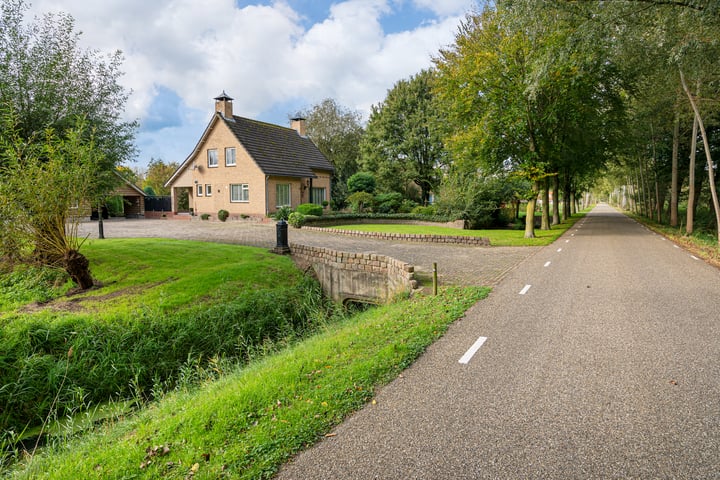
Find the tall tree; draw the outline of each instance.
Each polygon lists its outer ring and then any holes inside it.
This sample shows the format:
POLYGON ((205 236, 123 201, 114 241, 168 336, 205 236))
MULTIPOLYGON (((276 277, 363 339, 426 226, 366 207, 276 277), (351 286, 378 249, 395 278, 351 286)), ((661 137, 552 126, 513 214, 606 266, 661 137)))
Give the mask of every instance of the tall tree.
POLYGON ((487 6, 478 14, 470 14, 461 26, 454 45, 442 51, 436 61, 439 72, 438 93, 452 127, 447 141, 456 163, 467 164, 467 171, 477 171, 480 167, 511 170, 532 182, 533 189, 527 200, 525 237, 534 238, 534 212, 538 194, 548 178, 564 172, 567 189, 571 189, 575 176, 601 168, 606 157, 612 136, 618 129, 612 123, 622 119, 621 84, 616 68, 599 51, 605 44, 594 44, 578 34, 583 17, 558 7, 552 2, 519 1, 498 1, 496 7, 487 6))
POLYGON ((332 181, 332 193, 331 197, 336 207, 341 206, 347 196, 347 180, 358 171, 359 151, 360 140, 364 132, 361 122, 361 114, 338 104, 334 99, 327 98, 300 114, 307 122, 307 135, 333 165, 335 169, 332 181))
POLYGON ((66 14, 47 14, 40 18, 26 20, 28 5, 22 0, 4 0, 0 5, 0 95, 0 103, 13 107, 17 121, 17 132, 23 138, 32 138, 51 128, 60 135, 67 129, 73 129, 80 118, 92 126, 97 148, 103 153, 101 169, 108 170, 134 158, 135 149, 133 142, 137 124, 121 119, 128 94, 118 82, 122 57, 119 51, 106 58, 96 51, 82 49, 79 44, 80 34, 76 32, 73 18, 66 14))
POLYGON ((165 184, 172 175, 179 167, 178 163, 176 162, 165 163, 162 159, 151 158, 148 164, 148 167, 142 182, 143 189, 150 187, 156 196, 170 195, 170 189, 164 186, 165 184))
POLYGON ((72 210, 93 199, 99 183, 103 183, 103 175, 109 175, 99 168, 102 163, 103 154, 94 142, 93 131, 83 124, 66 129, 62 135, 51 129, 32 137, 30 143, 21 135, 13 114, 6 111, 0 124, 5 133, 0 140, 0 215, 2 230, 0 237, 0 249, 4 257, 12 256, 12 260, 64 269, 81 290, 94 286, 87 258, 79 251, 82 241, 77 234, 79 219, 78 213, 72 214, 72 210))
POLYGON ((373 106, 365 135, 361 142, 361 162, 364 170, 374 173, 382 190, 406 193, 409 184, 414 184, 420 191, 420 202, 427 205, 431 193, 440 183, 440 168, 446 160, 446 153, 441 137, 433 93, 434 72, 430 70, 424 70, 408 79, 397 82, 389 91, 385 99, 381 104, 373 106))

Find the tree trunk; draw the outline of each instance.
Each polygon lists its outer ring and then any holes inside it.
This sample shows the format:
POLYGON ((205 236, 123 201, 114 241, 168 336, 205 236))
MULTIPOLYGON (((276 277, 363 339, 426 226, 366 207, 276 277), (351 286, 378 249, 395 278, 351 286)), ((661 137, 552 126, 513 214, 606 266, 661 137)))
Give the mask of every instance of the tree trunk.
POLYGON ((81 290, 86 290, 92 287, 94 284, 89 268, 89 261, 85 256, 76 250, 70 250, 66 252, 64 260, 65 269, 68 274, 81 290))
POLYGON ((553 195, 553 206, 552 210, 553 212, 552 221, 552 225, 558 225, 560 222, 560 214, 559 205, 560 193, 559 178, 559 174, 553 175, 553 185, 552 189, 553 195))
POLYGON ((686 217, 686 234, 691 235, 694 230, 694 222, 697 198, 699 196, 695 193, 700 191, 697 188, 695 176, 696 162, 697 140, 698 126, 697 119, 694 116, 689 161, 689 184, 688 201, 686 217))
POLYGON ((671 184, 670 189, 671 193, 670 204, 670 227, 678 227, 678 193, 679 189, 678 180, 678 162, 679 146, 680 124, 680 115, 679 106, 676 106, 676 113, 674 123, 672 154, 672 163, 671 184))
POLYGON ((536 207, 538 191, 539 191, 539 182, 535 181, 533 184, 533 192, 534 194, 532 198, 528 200, 526 209, 525 230, 524 238, 535 238, 534 228, 535 230, 534 221, 534 216, 536 207))
POLYGON ((550 207, 549 180, 546 176, 543 180, 543 204, 541 222, 541 230, 550 230, 550 207))
POLYGON ((714 179, 714 167, 711 156, 709 142, 701 115, 693 97, 688 88, 682 70, 680 70, 680 77, 683 88, 689 100, 695 115, 702 136, 708 169, 708 175, 711 194, 712 202, 714 208, 716 228, 718 242, 720 245, 720 203, 718 197, 714 179))

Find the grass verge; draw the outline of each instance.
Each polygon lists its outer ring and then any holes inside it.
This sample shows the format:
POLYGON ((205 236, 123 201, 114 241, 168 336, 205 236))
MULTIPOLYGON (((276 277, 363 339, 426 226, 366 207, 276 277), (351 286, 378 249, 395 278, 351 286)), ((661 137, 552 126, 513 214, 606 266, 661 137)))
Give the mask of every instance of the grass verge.
POLYGON ((687 235, 683 228, 674 227, 656 222, 643 216, 624 211, 625 214, 650 228, 654 231, 664 236, 711 264, 720 268, 720 247, 717 239, 714 235, 703 232, 699 232, 691 235, 687 235))
POLYGON ((75 479, 80 478, 191 478, 198 479, 233 478, 248 479, 269 478, 293 455, 314 443, 348 415, 369 401, 378 387, 392 380, 415 359, 475 302, 487 295, 489 288, 443 288, 439 296, 419 296, 364 312, 340 323, 327 326, 324 332, 278 354, 261 360, 198 389, 172 393, 130 419, 98 428, 97 432, 80 438, 54 451, 47 450, 22 462, 13 473, 19 478, 75 479))
POLYGON ((384 233, 415 234, 484 237, 490 239, 491 246, 543 246, 551 244, 577 221, 586 214, 578 213, 557 225, 552 226, 551 230, 535 230, 536 237, 531 239, 524 238, 524 230, 506 230, 496 229, 474 230, 465 230, 439 226, 414 225, 406 224, 351 224, 328 227, 334 229, 384 233))
MULTIPOLYGON (((142 239, 92 241, 85 250, 95 278, 104 284, 102 288, 41 303, 26 303, 32 297, 46 299, 50 292, 47 288, 29 292, 21 288, 3 290, 5 310, 0 315, 0 447, 9 431, 32 433, 33 427, 89 410, 111 399, 148 399, 173 388, 210 364, 243 362, 269 349, 273 342, 284 343, 301 338, 331 319, 337 309, 323 299, 319 284, 299 271, 289 258, 276 255, 259 248, 196 242, 142 239)), ((29 282, 23 276, 20 286, 29 282)))

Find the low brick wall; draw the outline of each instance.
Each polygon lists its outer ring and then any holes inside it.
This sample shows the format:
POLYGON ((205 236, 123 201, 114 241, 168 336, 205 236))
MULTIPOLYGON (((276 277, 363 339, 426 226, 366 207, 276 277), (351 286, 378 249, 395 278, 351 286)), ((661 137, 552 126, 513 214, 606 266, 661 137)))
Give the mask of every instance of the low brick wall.
POLYGON ((365 301, 375 303, 385 303, 398 294, 411 291, 417 287, 417 282, 414 277, 414 266, 384 255, 343 252, 321 247, 315 247, 296 244, 290 244, 292 259, 303 268, 312 267, 327 294, 336 301, 343 302, 350 300, 365 301))
POLYGON ((476 237, 453 235, 437 235, 415 234, 384 233, 378 232, 369 232, 340 229, 331 229, 320 227, 312 227, 304 226, 303 229, 314 231, 322 231, 351 236, 396 241, 404 241, 428 243, 453 244, 459 244, 475 246, 490 246, 490 240, 486 237, 476 237))

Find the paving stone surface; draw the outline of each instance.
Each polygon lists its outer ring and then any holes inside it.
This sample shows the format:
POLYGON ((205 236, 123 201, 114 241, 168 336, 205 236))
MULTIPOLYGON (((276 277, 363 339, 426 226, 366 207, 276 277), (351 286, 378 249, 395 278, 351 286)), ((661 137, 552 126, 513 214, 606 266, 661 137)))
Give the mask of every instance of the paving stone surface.
MULTIPOLYGON (((380 254, 389 256, 413 265, 422 285, 427 286, 432 280, 433 262, 437 264, 439 285, 496 285, 510 271, 521 262, 535 253, 542 247, 482 247, 444 244, 434 244, 361 238, 337 234, 327 231, 313 231, 289 228, 288 235, 289 242, 313 246, 325 247, 347 252, 380 254)), ((194 220, 132 219, 110 219, 103 222, 104 238, 168 238, 230 243, 270 248, 276 245, 277 235, 274 221, 265 223, 233 221, 223 222, 194 220)), ((80 225, 79 233, 90 238, 98 238, 98 221, 87 221, 80 225)))

